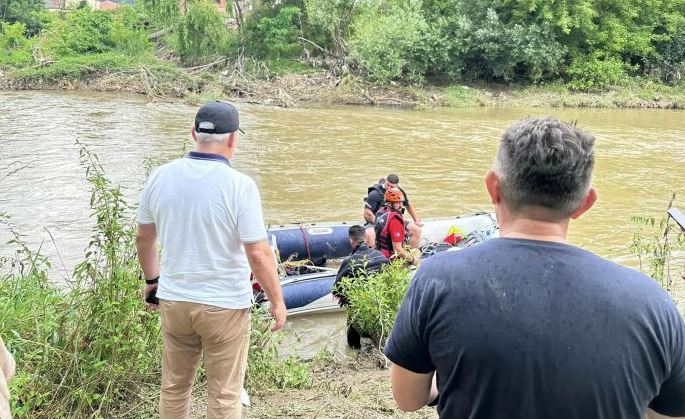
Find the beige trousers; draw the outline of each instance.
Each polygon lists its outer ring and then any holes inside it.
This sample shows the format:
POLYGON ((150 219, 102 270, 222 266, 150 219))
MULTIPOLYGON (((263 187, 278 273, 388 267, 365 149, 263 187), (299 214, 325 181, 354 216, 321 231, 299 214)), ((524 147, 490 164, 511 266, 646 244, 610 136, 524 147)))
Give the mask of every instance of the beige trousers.
POLYGON ((236 419, 242 416, 242 405, 240 401, 240 392, 244 381, 250 333, 250 309, 226 309, 214 306, 185 302, 162 300, 160 306, 163 346, 162 377, 160 404, 160 419, 188 419, 192 387, 201 354, 205 364, 208 390, 207 419, 236 419))
POLYGON ((0 419, 11 419, 10 406, 10 398, 8 386, 8 382, 15 375, 15 360, 6 348, 2 339, 0 337, 0 419))

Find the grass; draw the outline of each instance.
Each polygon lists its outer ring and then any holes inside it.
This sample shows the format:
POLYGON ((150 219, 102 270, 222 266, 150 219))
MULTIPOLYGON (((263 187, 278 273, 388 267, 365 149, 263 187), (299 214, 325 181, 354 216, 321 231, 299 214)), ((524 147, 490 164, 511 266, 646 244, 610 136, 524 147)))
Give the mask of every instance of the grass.
POLYGON ((579 107, 602 108, 674 108, 681 109, 685 107, 685 83, 675 86, 666 86, 644 78, 633 78, 625 80, 623 84, 601 91, 579 92, 571 90, 563 83, 559 82, 537 85, 486 85, 477 87, 484 95, 480 97, 484 105, 494 105, 540 107, 579 107))
POLYGON ((484 99, 484 93, 481 89, 476 89, 463 85, 451 85, 445 89, 443 100, 446 105, 452 107, 467 107, 480 105, 484 99))

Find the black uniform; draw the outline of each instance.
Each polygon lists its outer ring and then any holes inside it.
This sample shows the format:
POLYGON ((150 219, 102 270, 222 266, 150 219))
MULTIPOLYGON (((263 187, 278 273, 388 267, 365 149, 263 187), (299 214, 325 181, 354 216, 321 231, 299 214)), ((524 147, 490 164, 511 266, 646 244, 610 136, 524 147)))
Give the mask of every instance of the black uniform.
POLYGON ((367 274, 372 274, 378 272, 383 265, 390 262, 379 250, 369 248, 365 243, 360 243, 354 250, 352 254, 344 259, 337 274, 335 282, 333 286, 333 295, 340 298, 339 302, 341 306, 347 304, 347 299, 338 290, 338 285, 342 278, 347 277, 355 277, 362 271, 367 274))

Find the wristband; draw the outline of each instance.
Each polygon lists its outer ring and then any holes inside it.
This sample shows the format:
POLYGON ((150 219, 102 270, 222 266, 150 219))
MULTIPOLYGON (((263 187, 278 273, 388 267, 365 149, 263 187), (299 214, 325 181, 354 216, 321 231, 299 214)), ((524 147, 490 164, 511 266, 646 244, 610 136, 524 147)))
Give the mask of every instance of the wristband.
POLYGON ((153 284, 157 284, 159 280, 160 276, 158 274, 158 276, 152 279, 145 279, 145 283, 149 285, 153 284))

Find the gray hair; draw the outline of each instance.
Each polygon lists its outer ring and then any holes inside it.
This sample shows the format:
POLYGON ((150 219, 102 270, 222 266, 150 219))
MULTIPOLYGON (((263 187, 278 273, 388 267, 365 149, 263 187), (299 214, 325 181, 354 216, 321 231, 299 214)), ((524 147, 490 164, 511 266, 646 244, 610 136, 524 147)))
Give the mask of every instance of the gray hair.
POLYGON ((214 144, 221 143, 227 141, 228 137, 230 133, 221 134, 217 134, 201 132, 195 132, 195 138, 198 144, 214 144))
POLYGON ((585 133, 573 123, 562 122, 552 117, 524 119, 508 128, 504 133, 493 169, 498 176, 501 194, 506 205, 513 211, 525 210, 528 206, 542 208, 548 215, 547 219, 551 221, 567 218, 580 207, 589 189, 594 163, 594 136, 585 133))

